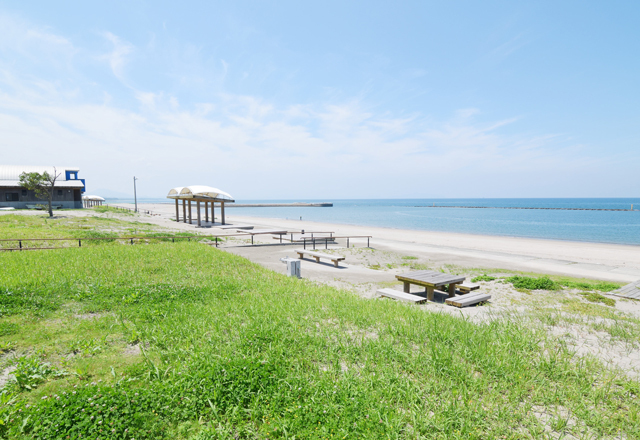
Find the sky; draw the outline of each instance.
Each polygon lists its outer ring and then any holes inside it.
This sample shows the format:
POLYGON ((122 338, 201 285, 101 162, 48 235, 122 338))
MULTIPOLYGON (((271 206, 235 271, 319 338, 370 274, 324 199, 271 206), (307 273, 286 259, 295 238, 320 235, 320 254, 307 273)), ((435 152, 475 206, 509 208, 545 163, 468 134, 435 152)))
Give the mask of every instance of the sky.
POLYGON ((546 197, 637 197, 640 190, 640 2, 628 1, 374 1, 140 1, 0 1, 0 148, 3 164, 77 166, 90 194, 132 196, 132 178, 136 176, 139 197, 163 197, 175 186, 210 185, 231 193, 236 200, 283 199, 546 197))

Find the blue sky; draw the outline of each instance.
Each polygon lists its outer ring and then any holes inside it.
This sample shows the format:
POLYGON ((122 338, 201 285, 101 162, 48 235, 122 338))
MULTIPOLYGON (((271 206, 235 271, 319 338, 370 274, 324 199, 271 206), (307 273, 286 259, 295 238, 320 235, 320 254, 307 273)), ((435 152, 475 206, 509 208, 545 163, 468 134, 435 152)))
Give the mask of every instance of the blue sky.
POLYGON ((174 186, 201 184, 217 186, 240 199, 296 198, 304 199, 458 197, 636 197, 640 189, 640 87, 640 2, 552 1, 430 1, 218 2, 214 1, 10 2, 0 0, 0 144, 4 164, 79 165, 91 192, 131 193, 131 176, 138 175, 140 195, 162 197, 174 186))

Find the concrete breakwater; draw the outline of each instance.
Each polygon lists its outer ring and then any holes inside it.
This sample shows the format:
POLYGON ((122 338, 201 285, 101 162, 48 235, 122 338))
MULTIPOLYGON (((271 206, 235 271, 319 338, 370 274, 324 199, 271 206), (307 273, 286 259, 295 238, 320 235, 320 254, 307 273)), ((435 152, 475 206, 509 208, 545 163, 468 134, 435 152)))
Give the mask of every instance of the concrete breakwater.
POLYGON ((595 208, 571 208, 561 207, 557 208, 551 207, 501 207, 479 206, 465 206, 429 205, 417 205, 413 207, 422 208, 454 208, 477 209, 510 209, 533 210, 563 210, 586 211, 623 211, 627 212, 632 211, 639 211, 636 209, 634 210, 632 204, 631 209, 617 209, 595 208))
POLYGON ((266 207, 333 207, 333 203, 311 203, 295 202, 293 203, 265 203, 247 204, 231 203, 226 205, 227 208, 243 208, 266 207))

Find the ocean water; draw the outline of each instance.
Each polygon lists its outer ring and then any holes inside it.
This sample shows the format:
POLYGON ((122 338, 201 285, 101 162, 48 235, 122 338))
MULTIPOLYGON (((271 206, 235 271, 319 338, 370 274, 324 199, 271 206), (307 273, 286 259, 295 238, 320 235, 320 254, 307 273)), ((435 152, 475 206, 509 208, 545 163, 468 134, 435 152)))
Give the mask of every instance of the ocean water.
MULTIPOLYGON (((613 243, 632 245, 640 245, 640 199, 600 198, 582 199, 397 199, 377 200, 371 199, 349 200, 294 200, 298 202, 332 202, 335 206, 327 208, 306 207, 266 208, 234 208, 230 206, 227 211, 229 216, 238 215, 290 219, 299 219, 322 222, 416 230, 437 231, 577 241, 613 243), (633 203, 635 211, 591 211, 499 209, 505 207, 616 209, 630 209, 633 203), (439 206, 484 206, 492 209, 467 209, 448 207, 428 207, 434 205, 439 206)), ((238 203, 291 203, 293 200, 237 200, 238 203)))

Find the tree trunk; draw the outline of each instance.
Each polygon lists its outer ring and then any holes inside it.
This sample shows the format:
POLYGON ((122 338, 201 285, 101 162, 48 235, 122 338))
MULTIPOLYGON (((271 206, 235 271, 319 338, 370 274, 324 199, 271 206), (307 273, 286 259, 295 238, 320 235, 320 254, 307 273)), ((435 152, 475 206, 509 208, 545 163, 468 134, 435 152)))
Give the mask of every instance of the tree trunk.
POLYGON ((53 186, 50 191, 48 193, 48 210, 50 218, 54 217, 53 216, 52 207, 53 189, 53 186))

